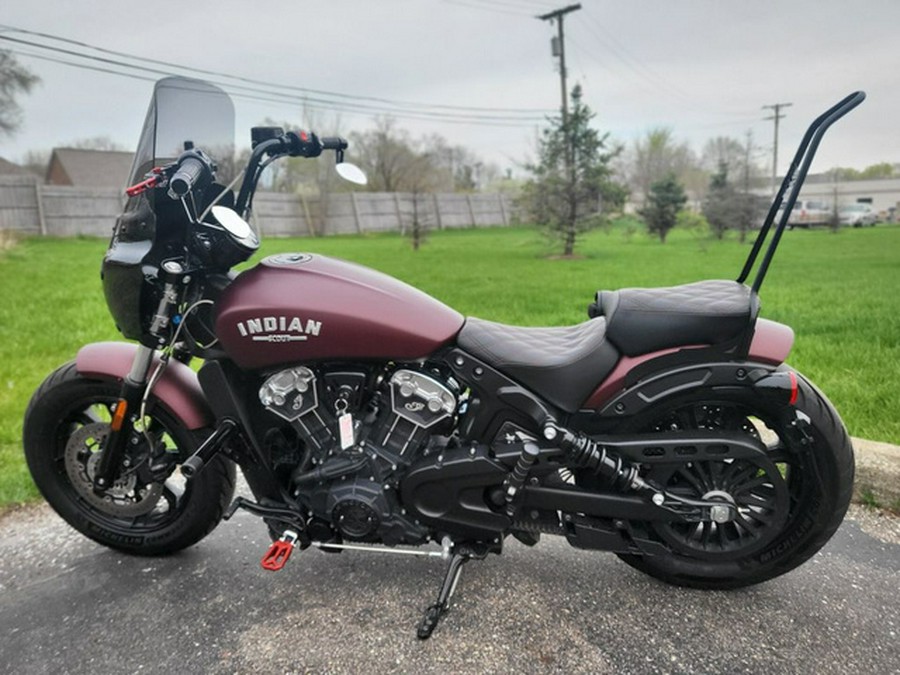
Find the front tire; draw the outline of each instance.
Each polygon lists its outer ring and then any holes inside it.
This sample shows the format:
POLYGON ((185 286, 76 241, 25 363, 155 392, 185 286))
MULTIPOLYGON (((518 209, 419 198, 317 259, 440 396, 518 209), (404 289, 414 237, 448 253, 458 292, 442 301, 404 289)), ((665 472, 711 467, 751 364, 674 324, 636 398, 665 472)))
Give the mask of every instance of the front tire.
POLYGON ((45 380, 32 397, 25 415, 23 441, 28 467, 38 488, 51 507, 74 528, 100 544, 133 554, 153 556, 173 553, 196 543, 215 528, 233 495, 235 480, 234 464, 218 456, 190 481, 184 481, 176 467, 196 450, 201 440, 151 395, 148 400, 142 430, 133 434, 127 450, 128 467, 124 467, 111 488, 101 495, 93 493, 92 481, 103 440, 108 431, 112 408, 119 395, 119 384, 114 381, 90 379, 80 375, 73 362, 60 367, 45 380))
MULTIPOLYGON (((707 393, 671 405, 647 427, 644 419, 644 430, 681 423, 683 428, 721 429, 758 435, 758 427, 763 429, 761 438, 768 447, 768 459, 777 467, 784 481, 765 477, 762 469, 751 482, 757 484, 755 499, 761 501, 760 513, 777 525, 777 531, 770 533, 764 546, 753 546, 753 533, 746 534, 738 525, 716 536, 705 530, 710 525, 683 526, 635 524, 667 544, 668 554, 657 556, 619 555, 622 560, 633 567, 667 583, 703 589, 732 589, 759 583, 783 574, 799 566, 823 547, 840 525, 851 500, 854 471, 853 451, 849 437, 839 416, 823 393, 798 374, 799 390, 795 408, 808 419, 806 430, 812 441, 807 450, 799 449, 787 425, 784 407, 734 392, 724 396, 707 393), (781 484, 788 489, 788 505, 782 516, 776 519, 774 505, 771 514, 764 511, 766 492, 773 494, 781 484), (698 415, 685 416, 685 412, 704 408, 708 410, 727 411, 717 421, 698 422, 698 415), (740 540, 744 533, 746 545, 740 540)), ((673 474, 684 490, 699 482, 694 478, 673 474)), ((718 475, 735 475, 736 471, 720 471, 718 475)), ((709 486, 701 486, 698 493, 709 486)))

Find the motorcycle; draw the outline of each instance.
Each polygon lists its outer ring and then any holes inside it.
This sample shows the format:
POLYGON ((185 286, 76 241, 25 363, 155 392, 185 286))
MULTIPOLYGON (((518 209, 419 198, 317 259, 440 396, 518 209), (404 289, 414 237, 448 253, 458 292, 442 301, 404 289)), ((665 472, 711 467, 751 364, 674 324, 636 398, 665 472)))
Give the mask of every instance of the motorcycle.
POLYGON ((272 127, 254 127, 249 162, 233 179, 233 106, 224 91, 201 81, 167 77, 156 84, 137 152, 126 207, 117 222, 101 268, 105 298, 125 342, 88 344, 40 385, 25 412, 23 439, 29 470, 46 500, 72 527, 103 545, 136 555, 166 555, 193 545, 241 508, 261 518, 274 542, 261 561, 265 570, 281 570, 295 548, 338 552, 351 549, 441 557, 449 562, 444 581, 418 628, 417 637, 428 638, 448 608, 464 563, 500 553, 509 535, 531 547, 544 535, 562 536, 575 548, 612 552, 629 565, 672 585, 728 590, 762 582, 792 570, 816 553, 838 529, 851 497, 854 469, 851 442, 836 410, 809 380, 785 364, 795 336, 789 327, 760 317, 758 294, 820 139, 829 126, 864 100, 862 91, 847 97, 812 122, 737 280, 708 280, 670 288, 599 290, 584 323, 560 327, 517 327, 465 316, 398 280, 355 264, 317 254, 276 254, 237 275, 232 268, 252 257, 260 243, 249 223, 254 193, 265 166, 282 157, 314 157, 333 151, 341 176, 363 183, 362 171, 344 161, 346 140, 272 127), (255 498, 233 498, 237 464, 255 498))

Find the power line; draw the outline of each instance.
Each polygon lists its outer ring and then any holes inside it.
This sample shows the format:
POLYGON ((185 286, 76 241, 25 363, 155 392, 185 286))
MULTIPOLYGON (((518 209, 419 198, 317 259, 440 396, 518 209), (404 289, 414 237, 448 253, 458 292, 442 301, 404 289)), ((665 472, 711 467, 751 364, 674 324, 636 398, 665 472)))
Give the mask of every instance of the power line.
MULTIPOLYGON (((318 99, 274 92, 246 92, 240 90, 249 88, 236 87, 212 81, 210 83, 228 89, 231 97, 240 100, 281 104, 298 105, 312 110, 328 112, 342 112, 374 116, 380 112, 399 119, 492 127, 514 127, 519 128, 535 126, 538 120, 491 118, 481 119, 461 117, 441 117, 437 114, 423 111, 402 111, 375 109, 364 110, 359 107, 332 101, 323 101, 318 99)), ((70 61, 16 49, 12 53, 28 57, 82 69, 145 81, 154 82, 160 78, 119 71, 104 67, 70 61)))
POLYGON ((529 12, 519 11, 493 6, 488 6, 480 4, 475 0, 442 0, 446 3, 464 7, 471 9, 475 9, 514 16, 518 16, 522 17, 529 16, 529 12))
MULTIPOLYGON (((357 108, 333 102, 321 102, 313 99, 281 94, 274 92, 268 95, 247 93, 232 90, 230 86, 225 88, 230 89, 229 94, 234 99, 256 102, 296 105, 312 110, 327 112, 341 112, 372 115, 375 111, 362 111, 357 108)), ((494 127, 512 127, 519 128, 535 126, 536 122, 512 121, 503 121, 499 119, 481 120, 458 118, 444 118, 426 117, 424 113, 387 111, 391 116, 400 119, 420 121, 438 121, 442 123, 494 127)), ((158 78, 117 71, 112 69, 69 61, 44 55, 36 54, 16 49, 11 51, 15 54, 91 71, 105 73, 142 81, 155 82, 158 78)), ((224 86, 220 83, 210 82, 219 86, 224 86)))
MULTIPOLYGON (((307 95, 377 103, 394 108, 407 108, 415 110, 446 110, 449 114, 453 112, 498 114, 503 113, 509 116, 527 116, 529 121, 534 121, 533 115, 545 115, 552 112, 546 109, 526 108, 506 108, 480 107, 425 103, 391 99, 300 87, 293 85, 257 80, 219 71, 198 68, 109 49, 80 41, 37 31, 32 31, 4 25, 3 29, 26 35, 42 38, 117 57, 124 58, 141 63, 161 66, 208 76, 222 77, 256 86, 294 91, 307 95)), ((152 72, 169 75, 171 71, 162 71, 113 60, 105 60, 101 57, 34 42, 23 40, 0 34, 0 39, 67 54, 81 58, 102 61, 124 67, 143 69, 152 72)))
MULTIPOLYGON (((723 116, 746 117, 746 113, 734 111, 712 110, 703 109, 695 103, 695 99, 688 93, 675 86, 667 79, 655 72, 634 55, 589 11, 585 14, 589 23, 580 24, 600 43, 604 45, 625 67, 652 87, 654 92, 658 94, 662 91, 689 104, 693 109, 707 113, 723 116)), ((589 56, 602 63, 601 59, 588 52, 589 56)))
MULTIPOLYGON (((525 3, 515 0, 464 0, 467 6, 480 9, 489 9, 497 11, 503 10, 506 13, 532 17, 535 10, 547 11, 549 2, 545 1, 537 0, 537 2, 525 3)), ((463 0, 444 0, 453 4, 462 4, 463 0)))

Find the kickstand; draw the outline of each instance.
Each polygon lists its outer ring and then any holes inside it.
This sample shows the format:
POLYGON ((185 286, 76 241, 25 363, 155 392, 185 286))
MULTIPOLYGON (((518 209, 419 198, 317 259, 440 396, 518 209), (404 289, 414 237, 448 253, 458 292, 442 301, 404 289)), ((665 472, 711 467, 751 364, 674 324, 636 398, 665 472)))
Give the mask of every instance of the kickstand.
POLYGON ((424 640, 429 638, 443 615, 449 608, 450 600, 455 590, 464 564, 473 558, 466 552, 455 552, 452 556, 443 581, 436 603, 428 607, 417 631, 417 637, 424 640))
POLYGON ((423 640, 429 638, 435 629, 442 616, 448 611, 450 602, 456 588, 464 564, 473 559, 483 560, 491 549, 481 544, 464 544, 456 546, 453 552, 436 602, 427 608, 417 631, 417 637, 423 640))

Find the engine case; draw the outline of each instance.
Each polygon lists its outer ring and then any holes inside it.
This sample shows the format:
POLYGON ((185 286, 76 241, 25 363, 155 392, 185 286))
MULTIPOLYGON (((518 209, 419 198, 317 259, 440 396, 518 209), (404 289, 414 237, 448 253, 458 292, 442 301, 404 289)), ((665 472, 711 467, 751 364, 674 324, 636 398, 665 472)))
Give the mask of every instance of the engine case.
POLYGON ((456 383, 442 383, 430 374, 408 369, 402 369, 394 372, 389 381, 390 397, 390 406, 383 411, 369 435, 368 444, 376 448, 393 463, 408 464, 413 461, 418 450, 427 445, 430 437, 439 423, 452 417, 456 413, 458 402, 458 393, 451 388, 456 383))
MULTIPOLYGON (((290 424, 307 450, 307 458, 290 475, 292 490, 321 524, 327 523, 345 539, 372 542, 381 541, 389 545, 422 542, 429 534, 428 528, 405 515, 397 493, 401 478, 409 466, 433 443, 440 443, 438 432, 444 427, 451 427, 459 405, 458 385, 452 379, 444 380, 433 373, 411 368, 399 368, 383 378, 377 373, 343 369, 330 371, 298 366, 271 374, 259 388, 258 397, 265 409, 290 424), (383 382, 374 393, 365 387, 366 382, 383 382)), ((273 432, 271 438, 281 441, 281 434, 273 432)), ((281 452, 284 457, 291 457, 290 452, 281 452)))

